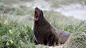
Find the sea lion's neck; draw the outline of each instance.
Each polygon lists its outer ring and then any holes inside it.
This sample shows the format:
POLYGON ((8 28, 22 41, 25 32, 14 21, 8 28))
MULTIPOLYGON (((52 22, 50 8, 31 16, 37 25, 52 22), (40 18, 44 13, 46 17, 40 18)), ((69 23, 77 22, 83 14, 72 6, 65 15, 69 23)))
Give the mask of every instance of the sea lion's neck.
POLYGON ((37 27, 50 27, 51 26, 49 22, 46 20, 44 16, 42 17, 44 18, 40 18, 38 21, 34 21, 34 26, 37 27))

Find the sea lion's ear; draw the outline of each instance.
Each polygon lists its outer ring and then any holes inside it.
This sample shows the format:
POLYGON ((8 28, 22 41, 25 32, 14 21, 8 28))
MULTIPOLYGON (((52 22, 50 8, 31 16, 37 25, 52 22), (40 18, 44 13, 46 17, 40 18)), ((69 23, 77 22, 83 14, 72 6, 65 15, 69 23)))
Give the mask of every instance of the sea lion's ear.
POLYGON ((43 16, 43 12, 44 11, 40 10, 41 14, 39 15, 43 16))

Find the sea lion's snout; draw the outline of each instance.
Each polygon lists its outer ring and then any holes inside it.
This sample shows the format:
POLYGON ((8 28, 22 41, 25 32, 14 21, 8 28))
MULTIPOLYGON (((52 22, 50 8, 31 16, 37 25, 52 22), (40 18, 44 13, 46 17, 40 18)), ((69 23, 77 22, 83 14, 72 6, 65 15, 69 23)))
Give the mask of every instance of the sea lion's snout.
POLYGON ((38 21, 38 18, 39 14, 38 16, 39 10, 40 9, 36 7, 35 10, 34 21, 38 21))
POLYGON ((37 7, 36 6, 35 11, 40 9, 37 7))

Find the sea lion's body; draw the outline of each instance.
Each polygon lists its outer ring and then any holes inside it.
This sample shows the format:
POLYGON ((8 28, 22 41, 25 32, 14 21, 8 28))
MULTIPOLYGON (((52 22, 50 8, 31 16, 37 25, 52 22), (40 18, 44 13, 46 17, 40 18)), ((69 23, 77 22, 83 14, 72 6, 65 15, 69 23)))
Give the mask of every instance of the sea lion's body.
MULTIPOLYGON (((53 43, 55 36, 54 32, 52 31, 52 27, 47 20, 43 17, 44 18, 40 21, 36 22, 34 22, 34 33, 37 43, 42 44, 48 45, 47 42, 48 44, 48 40, 50 42, 49 43, 49 44, 53 44, 53 43), (50 41, 49 40, 52 40, 53 41, 50 41)), ((58 40, 57 41, 58 43, 58 40)))
POLYGON ((37 44, 51 45, 57 45, 58 43, 58 42, 62 44, 65 43, 68 38, 71 34, 71 33, 59 30, 58 30, 51 25, 45 18, 43 15, 43 13, 40 9, 36 8, 37 11, 39 16, 38 15, 38 20, 36 21, 34 21, 34 26, 33 30, 34 34, 34 43, 37 44))

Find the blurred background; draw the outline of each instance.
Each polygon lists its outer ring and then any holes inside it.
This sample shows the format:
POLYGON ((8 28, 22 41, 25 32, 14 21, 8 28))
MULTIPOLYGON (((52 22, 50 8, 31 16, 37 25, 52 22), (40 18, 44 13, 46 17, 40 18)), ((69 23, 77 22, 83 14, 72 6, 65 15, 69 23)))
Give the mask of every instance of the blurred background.
MULTIPOLYGON (((11 13, 16 14, 17 14, 19 13, 13 13, 13 11, 14 10, 15 12, 15 9, 12 8, 19 8, 17 9, 21 8, 21 11, 18 12, 22 12, 20 14, 25 14, 26 15, 25 13, 29 12, 30 10, 34 10, 35 7, 37 7, 43 10, 44 11, 51 11, 58 12, 66 16, 71 16, 78 19, 82 20, 86 20, 86 1, 84 0, 52 0, 54 1, 50 0, 6 0, 8 1, 4 0, 0 0, 0 10, 1 8, 0 12, 3 12, 2 10, 4 10, 4 12, 5 12, 12 11, 11 13), (22 9, 23 7, 23 11, 22 9), (25 8, 26 9, 24 9, 24 8, 25 8), (24 10, 24 13, 23 12, 24 10)), ((27 14, 31 14, 32 13, 33 15, 33 12, 31 12, 27 14)))
MULTIPOLYGON (((86 47, 86 45, 85 47, 86 43, 83 42, 86 42, 86 29, 85 31, 86 27, 86 0, 0 0, 0 48, 27 48, 25 47, 34 48, 43 48, 43 47, 47 48, 43 45, 37 45, 37 46, 33 44, 33 35, 34 37, 33 31, 33 27, 34 19, 33 21, 34 15, 34 8, 37 7, 41 9, 44 13, 45 18, 56 28, 60 30, 67 31, 75 34, 72 35, 75 35, 78 33, 76 32, 81 33, 75 38, 74 38, 75 36, 73 38, 74 40, 78 38, 79 43, 74 46, 72 45, 74 44, 70 44, 71 46, 75 47, 77 46, 77 48, 81 47, 82 48, 86 47), (81 44, 82 42, 82 46, 81 44)), ((55 48, 60 47, 60 48, 64 45, 60 46, 56 46, 55 48)), ((71 41, 70 40, 69 38, 69 42, 68 43, 72 42, 71 41)), ((71 43, 76 43, 78 41, 75 42, 73 42, 71 43)), ((68 45, 67 43, 66 45, 64 46, 68 45)))

